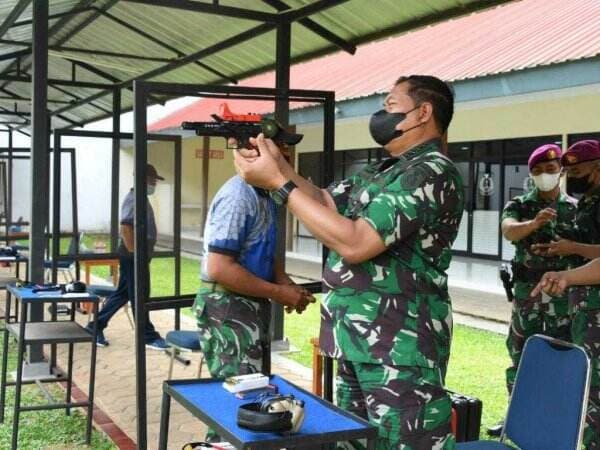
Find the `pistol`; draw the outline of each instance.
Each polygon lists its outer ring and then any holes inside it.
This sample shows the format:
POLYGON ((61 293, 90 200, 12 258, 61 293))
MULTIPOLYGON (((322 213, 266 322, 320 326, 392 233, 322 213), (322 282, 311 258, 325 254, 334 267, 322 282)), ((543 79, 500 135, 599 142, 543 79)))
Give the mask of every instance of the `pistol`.
POLYGON ((249 139, 263 133, 265 137, 273 140, 279 145, 285 145, 289 146, 298 144, 303 138, 302 134, 289 133, 275 120, 270 118, 266 118, 259 114, 233 114, 226 103, 220 104, 220 114, 210 114, 215 122, 192 122, 186 121, 181 124, 182 129, 190 130, 194 130, 197 136, 201 136, 222 137, 226 139, 232 138, 236 139, 239 147, 244 148, 250 148, 249 139))

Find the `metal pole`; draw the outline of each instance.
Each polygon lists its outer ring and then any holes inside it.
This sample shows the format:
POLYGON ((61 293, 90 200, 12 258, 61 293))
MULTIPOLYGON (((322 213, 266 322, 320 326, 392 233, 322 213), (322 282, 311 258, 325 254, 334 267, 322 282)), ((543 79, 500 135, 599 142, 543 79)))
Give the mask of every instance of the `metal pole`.
POLYGON ((134 240, 135 254, 135 322, 136 326, 135 335, 136 357, 137 431, 137 449, 146 450, 147 446, 147 410, 146 387, 146 362, 144 333, 146 321, 146 301, 149 297, 148 287, 149 277, 147 238, 147 196, 146 175, 147 153, 147 93, 145 88, 134 81, 134 160, 135 176, 134 185, 135 201, 134 240))
POLYGON ((117 250, 119 231, 119 219, 118 215, 119 189, 120 165, 120 124, 121 102, 121 90, 116 88, 113 92, 113 106, 112 127, 113 131, 112 146, 112 173, 111 196, 111 248, 111 253, 117 250))
MULTIPOLYGON (((327 98, 324 104, 324 143, 323 166, 324 174, 323 178, 324 186, 328 186, 333 181, 334 175, 334 141, 335 133, 334 129, 335 113, 335 98, 333 92, 327 98)), ((323 389, 324 398, 329 401, 333 401, 333 359, 325 356, 323 367, 324 384, 323 389)), ((326 261, 328 256, 328 249, 323 245, 323 265, 326 261)))
POLYGON ((12 200, 13 194, 12 190, 13 176, 13 132, 11 128, 8 132, 8 160, 7 183, 7 192, 6 215, 5 219, 6 221, 5 231, 6 233, 6 243, 8 246, 9 240, 10 227, 12 226, 12 200))
MULTIPOLYGON (((173 250, 175 254, 175 272, 174 276, 175 286, 175 290, 174 295, 178 297, 181 293, 181 197, 182 175, 182 147, 181 136, 174 143, 174 218, 173 229, 174 235, 173 250)), ((180 329, 180 308, 176 308, 175 313, 175 330, 180 329)))
MULTIPOLYGON (((289 105, 287 97, 289 87, 291 40, 291 24, 287 23, 278 25, 276 36, 276 88, 279 92, 275 102, 275 117, 285 128, 289 123, 289 105)), ((272 338, 274 342, 281 341, 275 346, 285 348, 289 346, 284 340, 284 312, 283 305, 272 303, 272 338)), ((286 231, 286 208, 278 208, 277 217, 277 229, 278 235, 276 253, 276 259, 282 262, 285 269, 286 231)))
MULTIPOLYGON (((32 136, 31 181, 32 203, 31 207, 29 280, 36 283, 44 283, 44 253, 46 245, 46 238, 44 228, 48 221, 48 212, 47 193, 49 182, 49 137, 47 103, 48 58, 48 2, 42 1, 35 1, 32 5, 33 20, 32 31, 32 95, 32 136)), ((28 353, 29 363, 41 362, 43 358, 43 349, 41 345, 31 345, 28 353)), ((43 321, 43 305, 31 305, 30 320, 43 321)))

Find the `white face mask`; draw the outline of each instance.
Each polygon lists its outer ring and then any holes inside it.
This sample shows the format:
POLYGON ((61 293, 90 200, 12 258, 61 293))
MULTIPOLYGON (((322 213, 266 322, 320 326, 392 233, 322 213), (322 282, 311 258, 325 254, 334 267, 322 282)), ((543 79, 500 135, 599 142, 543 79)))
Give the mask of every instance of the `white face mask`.
POLYGON ((538 189, 543 192, 547 192, 552 190, 558 185, 560 177, 560 173, 552 174, 547 173, 543 173, 539 175, 532 176, 533 181, 538 189))
POLYGON ((157 186, 148 184, 147 187, 147 195, 153 195, 155 192, 156 187, 157 186))

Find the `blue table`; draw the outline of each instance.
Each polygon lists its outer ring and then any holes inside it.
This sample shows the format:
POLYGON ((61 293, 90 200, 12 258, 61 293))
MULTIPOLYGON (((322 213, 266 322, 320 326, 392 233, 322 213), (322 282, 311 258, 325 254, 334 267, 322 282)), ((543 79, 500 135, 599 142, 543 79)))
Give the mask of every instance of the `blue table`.
POLYGON ((281 394, 293 394, 296 398, 305 402, 305 419, 298 433, 285 435, 274 433, 255 432, 236 426, 237 412, 240 405, 254 400, 242 400, 237 398, 222 387, 223 380, 209 379, 185 380, 168 380, 163 383, 163 391, 159 446, 159 450, 168 450, 168 433, 171 397, 195 416, 214 429, 227 441, 240 450, 258 450, 277 449, 300 446, 315 446, 349 440, 367 439, 367 449, 374 449, 377 430, 366 421, 347 412, 274 374, 271 378, 271 384, 277 385, 281 394))
MULTIPOLYGON (((4 335, 1 378, 0 401, 0 424, 4 419, 4 412, 6 389, 8 385, 15 385, 15 400, 13 421, 12 450, 17 450, 19 420, 20 412, 62 408, 69 414, 72 407, 87 407, 86 444, 91 442, 91 433, 95 377, 96 355, 97 317, 99 297, 85 293, 71 294, 64 294, 60 291, 36 292, 30 287, 22 287, 12 284, 7 286, 8 294, 12 294, 21 304, 21 310, 17 321, 11 321, 10 312, 11 295, 7 295, 7 301, 5 311, 6 330, 4 335), (51 403, 47 405, 20 406, 22 384, 37 382, 41 388, 41 382, 58 381, 50 375, 42 380, 23 381, 23 359, 25 347, 32 344, 53 344, 69 344, 68 358, 66 399, 64 403, 51 403), (74 343, 91 343, 91 360, 88 401, 82 402, 71 402, 73 355, 73 347, 74 343), (56 312, 52 312, 52 321, 31 322, 27 320, 29 306, 34 305, 42 305, 46 303, 66 303, 72 303, 70 320, 56 321, 56 312), (94 312, 93 333, 89 333, 75 321, 75 311, 74 302, 86 301, 94 303, 94 312), (18 349, 16 382, 7 382, 7 371, 8 337, 11 333, 17 340, 18 349)), ((50 365, 52 370, 55 366, 53 348, 50 365)))

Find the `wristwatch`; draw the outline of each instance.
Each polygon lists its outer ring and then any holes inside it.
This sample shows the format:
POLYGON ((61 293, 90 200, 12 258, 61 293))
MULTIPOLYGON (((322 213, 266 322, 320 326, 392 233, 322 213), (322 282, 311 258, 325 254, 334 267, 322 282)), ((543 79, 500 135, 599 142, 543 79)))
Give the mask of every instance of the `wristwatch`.
POLYGON ((286 205, 287 201, 290 194, 297 186, 292 180, 288 180, 282 187, 277 190, 269 192, 271 197, 277 205, 286 205))

